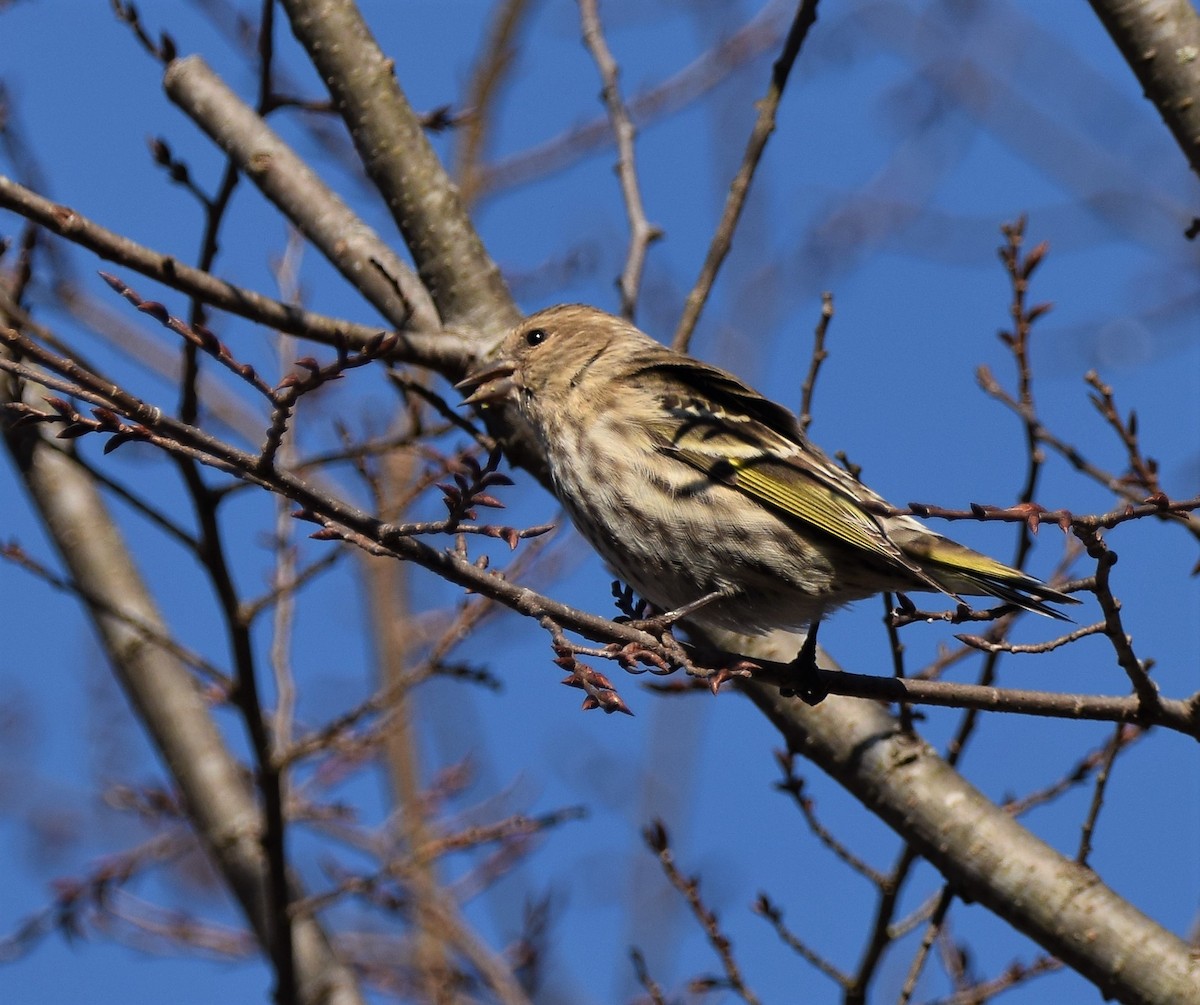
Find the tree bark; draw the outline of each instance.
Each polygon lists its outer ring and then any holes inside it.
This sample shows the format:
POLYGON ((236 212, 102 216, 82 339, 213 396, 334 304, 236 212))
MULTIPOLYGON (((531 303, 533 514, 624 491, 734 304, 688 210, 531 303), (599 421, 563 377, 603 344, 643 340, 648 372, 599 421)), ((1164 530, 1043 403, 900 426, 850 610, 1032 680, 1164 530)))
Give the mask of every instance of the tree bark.
POLYGON ((1196 174, 1200 178, 1200 16, 1190 0, 1090 0, 1093 9, 1142 85, 1145 95, 1156 107, 1196 174))

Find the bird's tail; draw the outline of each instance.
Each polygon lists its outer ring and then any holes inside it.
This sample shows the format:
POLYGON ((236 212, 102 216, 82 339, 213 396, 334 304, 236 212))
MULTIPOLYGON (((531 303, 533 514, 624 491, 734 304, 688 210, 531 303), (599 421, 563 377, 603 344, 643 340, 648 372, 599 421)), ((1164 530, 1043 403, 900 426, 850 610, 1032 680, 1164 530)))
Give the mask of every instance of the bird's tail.
POLYGON ((1056 590, 1037 579, 922 527, 920 531, 907 534, 895 528, 889 528, 891 538, 937 587, 951 595, 991 596, 1022 609, 1059 620, 1072 620, 1050 604, 1071 605, 1080 603, 1079 599, 1056 590))

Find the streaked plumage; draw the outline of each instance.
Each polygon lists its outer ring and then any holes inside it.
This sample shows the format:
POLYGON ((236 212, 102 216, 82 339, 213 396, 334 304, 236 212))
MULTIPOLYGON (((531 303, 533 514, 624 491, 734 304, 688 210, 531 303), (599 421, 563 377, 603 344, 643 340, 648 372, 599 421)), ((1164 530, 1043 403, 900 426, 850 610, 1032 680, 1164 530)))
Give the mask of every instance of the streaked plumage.
POLYGON ((563 305, 530 315, 506 338, 497 355, 460 385, 475 405, 509 399, 541 442, 557 494, 576 526, 620 578, 661 610, 675 610, 717 591, 723 595, 699 608, 688 620, 747 634, 806 627, 841 605, 886 590, 932 590, 951 595, 988 595, 1040 614, 1063 617, 1045 602, 1076 603, 1035 579, 933 532, 914 518, 870 511, 884 502, 808 442, 791 412, 767 399, 725 371, 666 348, 620 318, 582 305, 563 305))

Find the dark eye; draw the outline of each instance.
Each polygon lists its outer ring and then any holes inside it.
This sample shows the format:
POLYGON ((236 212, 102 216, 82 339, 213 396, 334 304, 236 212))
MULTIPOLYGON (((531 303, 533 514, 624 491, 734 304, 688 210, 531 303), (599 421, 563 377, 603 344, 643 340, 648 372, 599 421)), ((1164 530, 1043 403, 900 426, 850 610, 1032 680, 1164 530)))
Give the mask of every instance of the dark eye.
POLYGON ((528 346, 533 347, 541 344, 549 337, 549 333, 545 329, 539 328, 534 328, 525 333, 525 340, 528 346))

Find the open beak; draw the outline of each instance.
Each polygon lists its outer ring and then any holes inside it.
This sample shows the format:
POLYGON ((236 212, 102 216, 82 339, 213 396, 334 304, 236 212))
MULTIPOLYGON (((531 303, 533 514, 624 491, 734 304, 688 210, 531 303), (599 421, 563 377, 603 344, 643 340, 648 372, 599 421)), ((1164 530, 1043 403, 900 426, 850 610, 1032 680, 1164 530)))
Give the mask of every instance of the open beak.
POLYGON ((513 380, 514 367, 510 362, 493 360, 487 362, 479 369, 471 373, 463 380, 455 385, 456 390, 465 393, 464 403, 472 405, 482 405, 500 402, 509 398, 515 387, 513 380))

